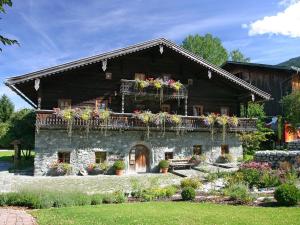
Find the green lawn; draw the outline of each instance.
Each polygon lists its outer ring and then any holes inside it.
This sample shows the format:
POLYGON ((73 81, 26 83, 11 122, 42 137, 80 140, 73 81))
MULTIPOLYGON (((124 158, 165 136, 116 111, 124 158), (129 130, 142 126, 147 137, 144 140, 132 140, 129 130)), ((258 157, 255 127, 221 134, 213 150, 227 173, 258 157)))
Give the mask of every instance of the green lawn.
POLYGON ((296 225, 300 225, 300 208, 287 208, 283 207, 273 208, 252 207, 244 206, 233 206, 204 203, 174 202, 150 202, 148 203, 136 203, 118 204, 91 206, 47 209, 43 210, 31 211, 31 214, 36 217, 39 225, 59 225, 70 224, 74 225, 117 224, 125 224, 132 225, 136 224, 175 225, 198 225, 202 224, 209 225, 218 225, 222 224, 231 225, 279 225, 283 224, 296 225))
POLYGON ((14 151, 12 150, 9 150, 5 151, 0 151, 0 162, 12 162, 12 156, 14 155, 14 151))
MULTIPOLYGON (((18 169, 21 170, 31 168, 33 167, 34 157, 33 159, 34 153, 35 152, 31 152, 32 157, 26 159, 23 157, 22 157, 20 162, 19 163, 18 169)), ((6 150, 4 151, 0 151, 0 163, 2 162, 6 162, 13 163, 13 160, 14 150, 6 150)), ((12 170, 14 169, 12 168, 11 168, 12 170)))

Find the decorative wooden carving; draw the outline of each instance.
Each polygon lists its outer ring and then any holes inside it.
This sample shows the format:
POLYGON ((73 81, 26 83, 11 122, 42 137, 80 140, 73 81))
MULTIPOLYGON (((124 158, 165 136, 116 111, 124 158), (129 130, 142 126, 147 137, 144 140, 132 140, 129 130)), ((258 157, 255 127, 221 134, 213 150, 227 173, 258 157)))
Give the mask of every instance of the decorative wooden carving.
POLYGON ((212 77, 212 73, 209 69, 208 71, 208 78, 211 79, 212 77))
POLYGON ((163 45, 160 45, 159 48, 160 54, 163 54, 164 48, 163 50, 163 45))
POLYGON ((40 87, 40 79, 38 78, 36 79, 35 80, 34 87, 36 91, 38 91, 40 87))
POLYGON ((102 70, 105 72, 107 68, 107 60, 105 59, 103 60, 102 61, 102 70))

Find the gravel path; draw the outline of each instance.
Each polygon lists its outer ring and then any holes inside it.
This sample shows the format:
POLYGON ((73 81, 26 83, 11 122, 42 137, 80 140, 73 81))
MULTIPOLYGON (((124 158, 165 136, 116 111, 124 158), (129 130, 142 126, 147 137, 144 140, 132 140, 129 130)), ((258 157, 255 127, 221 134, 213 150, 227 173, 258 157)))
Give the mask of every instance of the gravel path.
POLYGON ((24 210, 19 210, 7 208, 0 208, 0 225, 36 225, 35 219, 24 210))
POLYGON ((118 176, 113 175, 81 176, 42 177, 27 176, 21 175, 16 175, 8 173, 0 173, 0 192, 10 192, 22 190, 33 189, 41 190, 58 191, 76 191, 90 193, 98 193, 118 191, 121 190, 126 191, 130 190, 133 185, 138 183, 144 187, 156 185, 163 185, 163 186, 175 184, 180 184, 181 177, 175 175, 170 173, 166 175, 157 173, 149 174, 137 174, 118 176))

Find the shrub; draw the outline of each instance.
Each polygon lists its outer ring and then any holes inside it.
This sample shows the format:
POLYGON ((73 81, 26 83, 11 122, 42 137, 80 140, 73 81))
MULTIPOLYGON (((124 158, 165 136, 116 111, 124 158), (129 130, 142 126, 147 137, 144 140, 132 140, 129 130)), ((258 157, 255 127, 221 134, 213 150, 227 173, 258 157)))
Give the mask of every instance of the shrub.
POLYGON ((244 182, 244 176, 242 172, 238 171, 228 176, 226 180, 227 180, 227 183, 229 186, 237 183, 241 183, 244 182))
POLYGON ((124 192, 118 191, 114 193, 115 196, 114 203, 125 203, 127 201, 127 197, 125 196, 124 192))
POLYGON ((257 186, 259 186, 260 182, 260 171, 256 169, 243 169, 241 170, 240 170, 243 174, 244 181, 249 184, 250 187, 257 186))
POLYGON ((194 188, 190 187, 186 187, 182 190, 181 195, 181 196, 184 201, 188 201, 196 199, 195 198, 196 193, 194 188))
POLYGON ((117 170, 124 170, 125 169, 125 165, 124 161, 120 160, 119 160, 115 161, 115 163, 113 165, 114 169, 117 170))
POLYGON ((111 194, 105 194, 103 197, 103 203, 108 204, 114 203, 115 201, 115 195, 110 193, 111 194))
POLYGON ((232 199, 238 201, 242 203, 248 203, 252 201, 253 199, 253 197, 249 191, 248 186, 242 183, 235 183, 237 184, 233 184, 226 188, 223 193, 227 196, 228 196, 232 199))
POLYGON ((159 166, 161 169, 165 168, 169 168, 169 162, 166 160, 162 160, 159 162, 159 166))
POLYGON ((273 171, 267 172, 269 171, 263 171, 260 178, 260 182, 259 186, 262 187, 275 187, 281 184, 281 182, 279 178, 273 171))
POLYGON ((291 206, 296 205, 299 199, 299 195, 300 195, 299 191, 295 185, 291 184, 281 184, 275 191, 274 196, 277 201, 280 205, 289 206, 291 206))
POLYGON ((194 188, 195 189, 199 188, 201 186, 201 182, 196 178, 188 178, 181 180, 181 185, 180 183, 181 188, 190 187, 194 188))
POLYGON ((176 194, 177 190, 178 190, 177 187, 173 186, 170 186, 165 188, 166 190, 166 197, 170 198, 171 197, 175 194, 176 194))
POLYGON ((95 194, 91 195, 91 205, 97 205, 102 204, 103 200, 103 195, 99 194, 95 194))
POLYGON ((240 169, 250 169, 265 170, 271 170, 271 164, 270 164, 266 162, 258 162, 252 161, 254 162, 250 162, 244 163, 240 165, 240 169))
POLYGON ((91 196, 88 195, 83 193, 77 193, 73 194, 72 196, 70 196, 73 200, 74 198, 74 205, 77 206, 91 205, 91 196))
POLYGON ((53 207, 61 208, 62 207, 74 206, 75 204, 74 199, 70 196, 73 194, 69 193, 57 193, 59 194, 54 194, 53 196, 54 204, 53 202, 53 207))

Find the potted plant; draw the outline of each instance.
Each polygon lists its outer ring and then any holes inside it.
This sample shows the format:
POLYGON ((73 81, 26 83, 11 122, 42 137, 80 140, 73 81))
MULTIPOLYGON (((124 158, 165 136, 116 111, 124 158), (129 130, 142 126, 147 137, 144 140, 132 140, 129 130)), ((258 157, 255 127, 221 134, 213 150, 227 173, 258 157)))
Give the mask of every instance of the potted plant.
POLYGON ((165 160, 161 160, 159 163, 159 167, 160 167, 162 173, 166 174, 168 171, 169 165, 169 161, 165 160))
POLYGON ((49 165, 50 171, 50 175, 55 176, 59 176, 70 175, 72 171, 72 166, 68 163, 63 163, 55 161, 56 162, 51 163, 50 167, 49 165))
POLYGON ((123 170, 125 169, 125 165, 124 161, 120 160, 119 160, 115 161, 115 162, 113 166, 115 170, 116 175, 120 176, 121 175, 123 174, 123 170))

